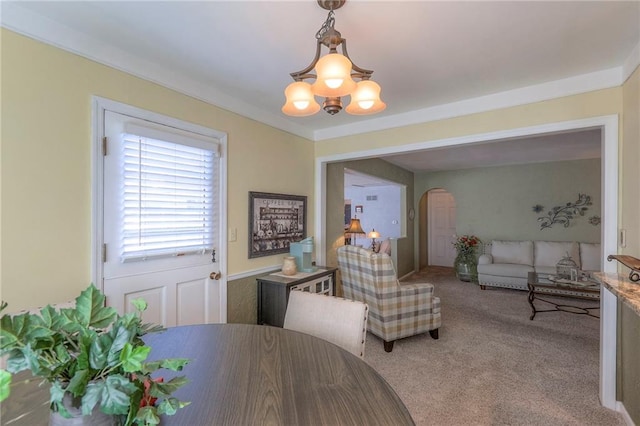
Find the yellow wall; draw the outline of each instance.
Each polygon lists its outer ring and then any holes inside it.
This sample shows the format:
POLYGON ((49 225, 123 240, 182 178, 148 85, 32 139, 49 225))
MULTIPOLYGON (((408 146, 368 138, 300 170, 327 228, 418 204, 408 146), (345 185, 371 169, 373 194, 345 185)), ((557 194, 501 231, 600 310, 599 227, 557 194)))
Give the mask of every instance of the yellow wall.
MULTIPOLYGON (((95 62, 2 29, 2 73, 1 150, 2 256, 0 263, 0 296, 9 303, 11 310, 68 300, 76 296, 90 281, 91 219, 91 96, 95 95, 205 126, 228 133, 228 227, 238 229, 238 240, 228 244, 228 270, 232 274, 280 264, 282 257, 272 256, 249 260, 247 255, 248 225, 248 190, 307 195, 309 206, 313 205, 313 145, 310 141, 273 128, 95 62)), ((308 208, 308 229, 313 230, 313 208, 308 208)))
MULTIPOLYGON (((634 257, 640 258, 640 173, 638 166, 640 159, 640 68, 637 68, 630 78, 626 81, 623 87, 623 97, 624 105, 623 124, 622 165, 624 172, 620 187, 621 199, 621 228, 627 231, 627 247, 620 250, 634 257)), ((630 417, 635 424, 640 424, 640 365, 638 361, 640 357, 640 317, 623 303, 618 301, 618 361, 617 380, 618 390, 617 399, 622 401, 630 417)), ((621 267, 621 272, 626 275, 629 269, 621 267)))
POLYGON ((622 88, 612 88, 530 104, 413 125, 317 142, 315 151, 316 157, 320 157, 351 152, 437 140, 525 127, 613 114, 620 114, 622 110, 622 88))
POLYGON ((624 253, 640 258, 640 170, 638 166, 640 162, 640 66, 623 85, 623 142, 620 149, 621 167, 623 171, 620 187, 621 201, 621 211, 620 228, 626 230, 627 247, 620 250, 624 253))

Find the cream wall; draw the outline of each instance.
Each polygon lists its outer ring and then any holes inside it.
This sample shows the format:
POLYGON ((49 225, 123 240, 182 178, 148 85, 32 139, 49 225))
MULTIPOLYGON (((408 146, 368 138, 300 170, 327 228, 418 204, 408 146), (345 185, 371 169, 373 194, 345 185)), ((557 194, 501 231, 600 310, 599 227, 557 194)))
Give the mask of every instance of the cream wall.
MULTIPOLYGON (((0 296, 10 304, 11 310, 74 298, 90 282, 91 224, 91 96, 96 95, 222 131, 228 133, 228 226, 238 230, 237 241, 228 243, 228 273, 233 274, 281 264, 281 255, 248 260, 247 254, 248 226, 248 190, 305 195, 313 207, 313 145, 310 141, 273 128, 114 69, 2 29, 2 63, 1 160, 2 245, 0 296)), ((308 229, 314 229, 313 208, 308 207, 308 229)))

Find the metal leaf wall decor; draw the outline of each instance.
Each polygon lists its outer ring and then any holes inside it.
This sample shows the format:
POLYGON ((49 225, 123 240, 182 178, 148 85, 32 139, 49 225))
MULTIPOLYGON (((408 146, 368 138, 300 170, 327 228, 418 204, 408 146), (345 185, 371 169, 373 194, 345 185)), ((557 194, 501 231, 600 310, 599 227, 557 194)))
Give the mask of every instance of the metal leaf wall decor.
POLYGON ((563 206, 557 206, 552 208, 547 214, 547 216, 537 218, 540 223, 541 229, 549 228, 555 224, 562 224, 565 228, 570 226, 570 221, 579 215, 579 216, 583 216, 590 205, 592 206, 591 197, 585 194, 579 194, 578 200, 572 203, 570 202, 563 206))

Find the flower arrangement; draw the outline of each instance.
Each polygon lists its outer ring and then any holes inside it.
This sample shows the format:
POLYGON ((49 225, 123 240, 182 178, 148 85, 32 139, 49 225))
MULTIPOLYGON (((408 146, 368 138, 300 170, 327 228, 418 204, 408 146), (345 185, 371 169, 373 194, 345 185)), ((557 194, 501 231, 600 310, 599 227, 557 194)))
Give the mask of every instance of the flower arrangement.
POLYGON ((475 251, 481 242, 479 238, 474 235, 465 235, 457 237, 453 244, 457 251, 459 257, 468 257, 475 254, 475 251))

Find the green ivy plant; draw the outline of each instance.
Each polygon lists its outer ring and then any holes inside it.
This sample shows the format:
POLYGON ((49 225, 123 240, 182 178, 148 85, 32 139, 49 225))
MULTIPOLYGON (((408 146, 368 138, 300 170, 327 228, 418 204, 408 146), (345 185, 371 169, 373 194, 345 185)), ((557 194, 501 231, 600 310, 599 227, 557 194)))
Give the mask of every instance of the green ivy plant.
MULTIPOLYGON (((141 338, 144 334, 163 330, 160 326, 142 323, 141 314, 147 307, 146 302, 140 298, 132 302, 137 312, 120 315, 112 307, 105 307, 105 297, 95 286, 91 285, 76 298, 75 308, 55 309, 49 305, 40 310, 40 314, 25 313, 16 315, 4 314, 0 320, 0 356, 8 354, 6 370, 0 369, 0 402, 8 397, 12 375, 27 369, 51 384, 50 393, 51 409, 66 417, 71 416, 62 403, 65 393, 69 393, 75 398, 80 398, 83 415, 90 415, 96 405, 102 412, 113 415, 120 424, 154 425, 159 423, 161 415, 173 415, 179 409, 189 404, 172 396, 173 392, 188 382, 185 376, 178 376, 164 383, 152 378, 151 374, 161 369, 180 371, 190 360, 181 358, 146 361, 152 347, 146 346, 141 338)), ((0 313, 7 307, 4 301, 0 307, 0 313)))

